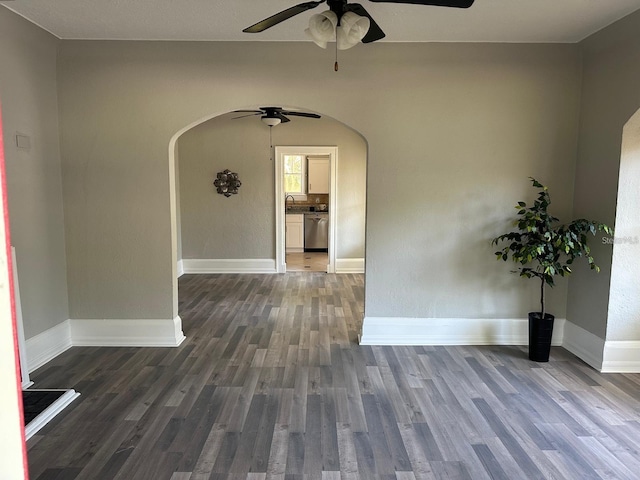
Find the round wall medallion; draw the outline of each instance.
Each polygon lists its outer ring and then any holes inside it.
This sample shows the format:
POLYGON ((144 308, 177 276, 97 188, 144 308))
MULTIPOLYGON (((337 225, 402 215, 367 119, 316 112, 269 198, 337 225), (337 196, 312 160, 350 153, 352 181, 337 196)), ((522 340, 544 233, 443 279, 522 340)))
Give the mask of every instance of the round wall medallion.
POLYGON ((217 173, 217 177, 213 183, 217 190, 217 193, 228 197, 233 194, 237 194, 241 183, 238 177, 238 174, 226 169, 223 171, 217 173))

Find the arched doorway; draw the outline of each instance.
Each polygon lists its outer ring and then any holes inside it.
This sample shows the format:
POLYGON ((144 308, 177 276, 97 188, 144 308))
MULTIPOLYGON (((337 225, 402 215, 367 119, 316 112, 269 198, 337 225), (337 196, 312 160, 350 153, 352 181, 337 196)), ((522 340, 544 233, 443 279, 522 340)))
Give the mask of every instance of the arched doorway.
POLYGON ((364 254, 366 203, 366 178, 367 144, 362 135, 340 122, 324 115, 320 120, 299 118, 271 130, 256 117, 237 118, 238 114, 227 112, 206 117, 183 128, 171 139, 169 151, 170 165, 172 246, 174 289, 174 315, 177 316, 177 277, 183 273, 276 273, 277 230, 276 217, 273 206, 276 202, 275 171, 273 145, 337 145, 340 150, 335 211, 337 232, 335 253, 339 265, 350 267, 343 273, 364 272, 364 254), (217 173, 226 169, 238 173, 242 184, 238 194, 227 198, 216 193, 212 183, 217 173))

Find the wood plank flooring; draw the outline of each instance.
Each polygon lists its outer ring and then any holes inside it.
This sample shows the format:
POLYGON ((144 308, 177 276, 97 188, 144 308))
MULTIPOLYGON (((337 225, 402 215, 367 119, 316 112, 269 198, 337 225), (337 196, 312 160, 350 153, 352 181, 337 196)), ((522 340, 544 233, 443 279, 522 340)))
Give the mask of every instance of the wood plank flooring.
POLYGON ((553 348, 549 364, 530 363, 524 348, 504 346, 461 347, 369 347, 356 345, 363 309, 363 276, 291 272, 285 275, 184 275, 180 280, 180 311, 187 340, 178 348, 72 348, 33 374, 36 388, 74 388, 83 395, 27 443, 31 479, 256 480, 590 479, 638 479, 640 470, 640 375, 598 373, 561 348, 553 348))

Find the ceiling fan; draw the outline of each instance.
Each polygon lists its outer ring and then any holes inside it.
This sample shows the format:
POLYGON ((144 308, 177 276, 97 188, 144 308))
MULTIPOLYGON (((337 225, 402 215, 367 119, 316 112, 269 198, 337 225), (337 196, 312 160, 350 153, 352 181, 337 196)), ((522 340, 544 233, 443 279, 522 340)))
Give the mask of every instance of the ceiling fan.
POLYGON ((238 110, 233 113, 246 113, 248 114, 233 118, 236 119, 260 115, 261 117, 261 121, 271 127, 283 123, 291 122, 287 116, 297 116, 318 119, 322 117, 317 114, 306 112, 285 110, 280 107, 260 107, 259 110, 238 110))
MULTIPOLYGON (((384 38, 385 34, 362 5, 355 3, 350 3, 346 0, 320 0, 301 3, 280 12, 244 29, 244 33, 259 33, 303 12, 315 8, 323 3, 327 3, 330 11, 335 15, 335 19, 329 19, 335 28, 339 26, 342 19, 354 14, 369 20, 363 24, 363 36, 356 42, 370 43, 384 38)), ((469 8, 475 0, 369 0, 375 3, 398 3, 461 8, 469 8)), ((312 24, 310 22, 309 34, 313 36, 312 24)), ((349 44, 346 48, 353 45, 349 44)))

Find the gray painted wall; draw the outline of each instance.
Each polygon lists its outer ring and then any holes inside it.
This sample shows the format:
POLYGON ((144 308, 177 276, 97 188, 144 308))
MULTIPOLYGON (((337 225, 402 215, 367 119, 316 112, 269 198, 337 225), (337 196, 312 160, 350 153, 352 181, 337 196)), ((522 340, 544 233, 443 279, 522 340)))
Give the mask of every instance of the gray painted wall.
POLYGON ((0 98, 4 123, 4 133, 9 211, 12 242, 16 249, 22 308, 26 338, 30 338, 68 319, 68 305, 59 139, 58 134, 58 108, 56 70, 57 40, 53 36, 5 9, 0 7, 0 98), (30 136, 30 150, 16 149, 15 136, 17 132, 30 136))
MULTIPOLYGON (((275 259, 274 164, 269 143, 269 129, 256 117, 232 120, 240 114, 232 113, 214 118, 190 130, 181 136, 178 143, 180 158, 180 187, 183 259, 229 259, 262 258, 275 259), (217 194, 212 184, 215 174, 226 168, 238 173, 242 182, 239 194, 228 198, 217 194)), ((365 220, 366 144, 360 135, 332 119, 324 117, 318 120, 299 118, 273 128, 272 133, 274 145, 338 146, 339 152, 337 179, 337 258, 364 258, 365 220)))
MULTIPOLYGON (((269 104, 299 106, 333 117, 362 134, 368 143, 366 313, 370 316, 425 317, 522 317, 537 304, 537 286, 509 275, 509 266, 495 262, 489 240, 510 226, 514 202, 532 193, 526 177, 533 174, 552 188, 555 211, 560 217, 571 214, 573 181, 580 80, 580 59, 575 45, 372 44, 341 52, 341 72, 333 72, 331 55, 310 43, 232 43, 96 42, 63 41, 59 54, 59 84, 71 317, 76 318, 172 318, 172 279, 167 150, 172 136, 186 125, 236 108, 269 104)), ((552 292, 549 307, 559 318, 565 315, 566 284, 552 292)))
MULTIPOLYGON (((615 219, 623 127, 640 106, 640 12, 636 12, 582 42, 583 74, 579 140, 576 173, 574 207, 576 217, 594 218, 613 225, 615 219)), ((571 279, 568 300, 568 320, 603 339, 606 335, 612 249, 610 245, 604 245, 597 239, 593 244, 593 252, 601 271, 597 276, 582 265, 576 265, 575 272, 571 279)), ((636 329, 632 337, 619 338, 615 336, 610 339, 623 340, 640 340, 640 330, 636 329)), ((638 322, 631 315, 626 322, 638 322)))

